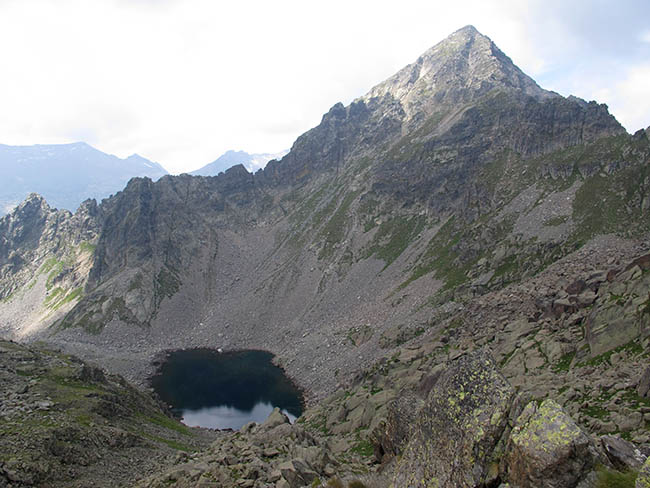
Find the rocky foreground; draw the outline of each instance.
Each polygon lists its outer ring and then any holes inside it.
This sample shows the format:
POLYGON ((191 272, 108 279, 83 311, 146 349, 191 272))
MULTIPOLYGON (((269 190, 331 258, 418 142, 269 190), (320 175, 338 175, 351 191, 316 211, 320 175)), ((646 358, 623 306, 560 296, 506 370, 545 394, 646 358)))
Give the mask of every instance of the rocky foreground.
POLYGON ((509 486, 514 487, 606 487, 609 479, 633 479, 644 464, 650 449, 636 445, 617 436, 593 436, 580 427, 554 399, 534 400, 518 392, 505 378, 487 348, 472 353, 464 354, 447 364, 433 365, 434 351, 423 351, 418 359, 395 359, 370 372, 350 390, 335 395, 316 408, 310 409, 293 426, 277 409, 261 426, 251 422, 239 432, 217 440, 206 451, 192 455, 175 466, 140 483, 141 487, 268 487, 297 488, 306 486, 445 487, 509 486))

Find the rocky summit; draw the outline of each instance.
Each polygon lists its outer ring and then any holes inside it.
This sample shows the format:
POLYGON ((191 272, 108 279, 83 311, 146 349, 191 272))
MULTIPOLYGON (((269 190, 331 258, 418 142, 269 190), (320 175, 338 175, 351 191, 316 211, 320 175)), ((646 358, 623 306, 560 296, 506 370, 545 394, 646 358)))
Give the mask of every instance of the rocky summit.
MULTIPOLYGON (((36 194, 0 220, 0 334, 27 344, 37 384, 46 381, 54 405, 61 360, 73 382, 81 382, 75 361, 88 361, 143 388, 161 351, 196 347, 267 350, 307 395, 307 409, 293 426, 277 411, 264 424, 249 424, 236 433, 211 433, 187 428, 194 440, 177 458, 150 457, 158 460, 119 476, 107 467, 121 451, 98 450, 96 460, 61 473, 61 460, 53 457, 48 468, 34 466, 30 448, 0 454, 0 486, 71 484, 105 468, 105 478, 93 477, 96 486, 304 487, 595 487, 647 485, 650 426, 650 142, 647 129, 629 135, 603 105, 546 91, 524 73, 488 38, 468 25, 347 106, 335 104, 316 127, 297 138, 289 153, 252 175, 241 164, 213 177, 183 175, 132 179, 122 191, 98 204, 90 199, 74 213, 54 210, 36 194)), ((157 442, 144 444, 155 453, 180 441, 144 429, 143 417, 180 427, 150 400, 145 414, 129 406, 111 426, 157 442)), ((3 395, 0 423, 4 435, 19 437, 37 399, 3 395)), ((93 418, 85 424, 63 407, 59 417, 39 419, 39 432, 48 437, 63 425, 82 425, 90 439, 104 428, 93 418)), ((22 389, 22 368, 3 365, 4 380, 22 389)), ((124 379, 91 386, 114 392, 124 379)), ((7 352, 26 346, 8 343, 7 352)))

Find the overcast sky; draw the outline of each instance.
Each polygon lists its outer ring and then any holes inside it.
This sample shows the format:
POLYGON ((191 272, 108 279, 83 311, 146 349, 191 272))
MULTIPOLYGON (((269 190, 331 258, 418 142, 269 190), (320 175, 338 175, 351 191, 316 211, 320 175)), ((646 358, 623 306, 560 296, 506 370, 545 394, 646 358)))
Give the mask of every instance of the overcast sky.
POLYGON ((290 146, 297 136, 319 123, 322 114, 338 101, 348 104, 460 27, 471 24, 493 40, 513 61, 545 88, 608 104, 612 113, 631 133, 650 124, 650 1, 546 0, 381 1, 255 1, 219 2, 212 0, 0 0, 0 47, 3 71, 0 80, 0 143, 11 145, 84 141, 104 151, 123 157, 136 153, 160 163, 172 173, 190 171, 211 162, 228 149, 274 153, 290 146))

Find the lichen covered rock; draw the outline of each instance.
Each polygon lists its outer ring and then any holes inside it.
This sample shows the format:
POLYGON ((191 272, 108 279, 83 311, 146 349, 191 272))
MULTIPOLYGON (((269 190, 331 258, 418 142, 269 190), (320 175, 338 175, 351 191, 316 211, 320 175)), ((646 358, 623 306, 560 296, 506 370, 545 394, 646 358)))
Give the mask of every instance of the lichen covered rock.
POLYGON ((393 482, 393 487, 475 487, 484 480, 493 451, 504 431, 514 395, 513 389, 499 371, 493 359, 485 349, 456 359, 444 372, 431 392, 414 426, 409 442, 397 467, 393 482))
POLYGON ((650 488, 650 456, 646 460, 639 473, 636 480, 635 488, 650 488))
POLYGON ((546 400, 539 406, 534 402, 529 403, 517 420, 510 436, 504 462, 505 471, 511 483, 521 488, 559 488, 574 487, 594 465, 595 453, 589 438, 562 408, 554 400, 546 400))

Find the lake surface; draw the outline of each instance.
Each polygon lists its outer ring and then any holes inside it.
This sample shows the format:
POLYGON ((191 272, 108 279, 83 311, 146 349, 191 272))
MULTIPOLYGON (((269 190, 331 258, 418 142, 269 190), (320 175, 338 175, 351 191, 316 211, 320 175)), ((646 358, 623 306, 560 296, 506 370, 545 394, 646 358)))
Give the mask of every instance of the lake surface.
POLYGON ((242 351, 221 353, 210 349, 195 349, 171 352, 151 381, 153 388, 163 401, 169 404, 186 425, 223 429, 238 429, 250 421, 263 422, 275 407, 279 407, 293 421, 302 414, 302 395, 280 368, 272 363, 273 354, 263 351, 242 351))

